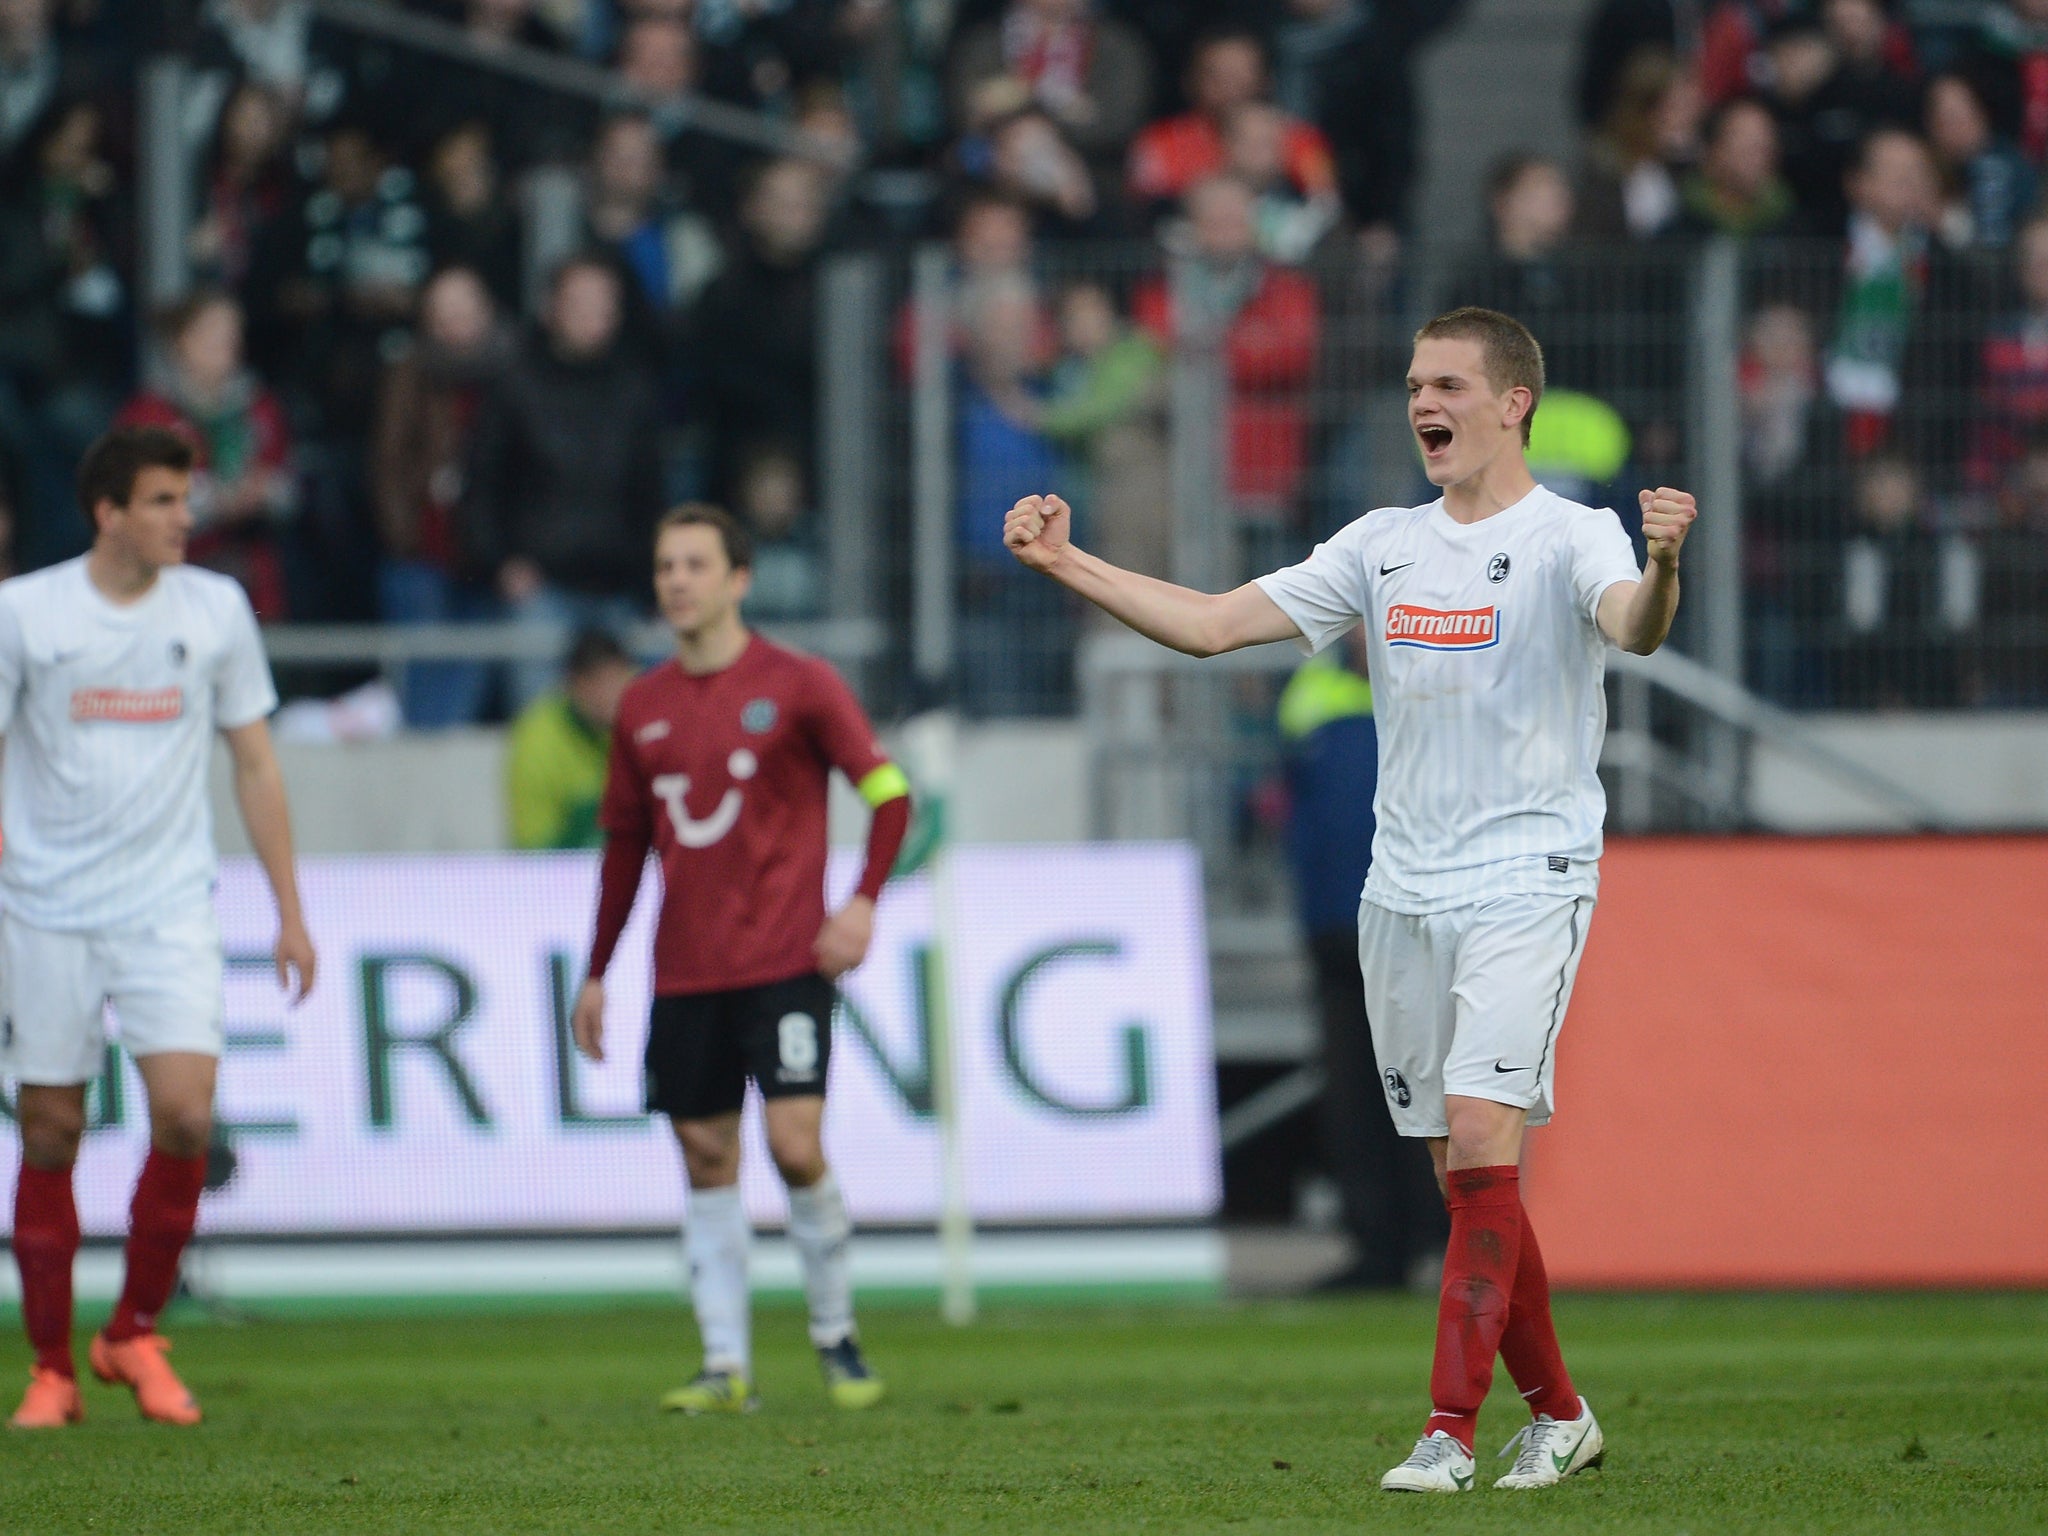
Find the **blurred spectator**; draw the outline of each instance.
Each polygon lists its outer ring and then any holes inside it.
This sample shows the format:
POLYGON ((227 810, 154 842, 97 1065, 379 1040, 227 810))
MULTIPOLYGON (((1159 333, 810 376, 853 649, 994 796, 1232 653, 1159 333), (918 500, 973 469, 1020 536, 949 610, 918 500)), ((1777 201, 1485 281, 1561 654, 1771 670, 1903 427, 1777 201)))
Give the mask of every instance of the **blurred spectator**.
POLYGON ((782 158, 759 168, 743 200, 740 219, 742 242, 726 268, 705 290, 698 309, 695 350, 713 442, 713 485, 729 503, 739 461, 750 451, 772 444, 798 456, 808 485, 815 439, 817 259, 826 213, 821 175, 809 162, 782 158))
POLYGON ((1315 369, 1321 326, 1320 303, 1315 285, 1302 275, 1268 263, 1258 254, 1254 195, 1241 180, 1218 175, 1197 184, 1186 197, 1191 258, 1177 265, 1171 287, 1156 278, 1140 289, 1134 306, 1139 322, 1166 346, 1221 347, 1227 379, 1227 493, 1243 534, 1238 563, 1244 573, 1282 565, 1294 536, 1298 497, 1306 471, 1310 416, 1308 391, 1315 369))
POLYGON ((1781 165, 1804 217, 1829 235, 1840 227, 1843 216, 1841 177, 1843 166, 1831 128, 1822 132, 1820 92, 1836 70, 1835 50, 1815 13, 1794 8, 1772 22, 1767 32, 1760 71, 1766 99, 1778 124, 1781 165))
MULTIPOLYGON (((378 572, 380 616, 388 622, 410 624, 474 622, 494 617, 497 605, 491 587, 464 575, 457 520, 477 418, 490 380, 504 365, 509 348, 498 322, 492 298, 478 272, 459 265, 439 271, 422 294, 418 341, 385 370, 379 389, 369 477, 383 557, 378 572)), ((417 729, 469 723, 482 714, 490 677, 482 662, 415 662, 406 671, 401 692, 406 722, 417 729)))
POLYGON ((510 196, 506 196, 489 126, 478 119, 455 126, 434 145, 427 159, 423 199, 428 254, 435 267, 465 266, 482 279, 499 308, 517 311, 521 300, 523 252, 521 223, 510 196))
POLYGON ((388 85, 395 56, 382 43, 326 26, 315 17, 309 0, 207 0, 191 7, 199 19, 185 104, 185 121, 195 140, 217 121, 223 104, 243 85, 259 86, 281 100, 294 123, 322 128, 345 108, 359 115, 376 111, 379 84, 388 85))
POLYGON ((690 95, 702 85, 699 50, 689 27, 677 17, 649 14, 631 22, 623 32, 615 66, 622 82, 636 93, 671 161, 671 170, 687 170, 687 194, 694 206, 721 220, 734 212, 741 158, 729 140, 698 132, 690 126, 690 95))
POLYGON ((1901 454, 1886 449, 1860 463, 1853 480, 1851 529, 1842 551, 1841 621, 1849 637, 1838 657, 1837 702, 1852 707, 1937 707, 1955 702, 1954 656, 1931 642, 1938 631, 1962 629, 1975 620, 1974 558, 1960 541, 1937 542, 1931 534, 1923 484, 1913 464, 1901 454), (1953 575, 1944 580, 1943 566, 1961 560, 1953 575), (1962 601, 1945 605, 1945 585, 1962 601))
POLYGON ((7 500, 22 512, 14 552, 18 562, 31 569, 80 552, 90 532, 77 518, 69 484, 78 458, 131 385, 133 342, 126 274, 132 267, 130 209, 104 148, 106 116, 95 102, 80 97, 49 110, 0 173, 0 443, 14 471, 7 500))
POLYGON ((1286 145, 1290 118, 1277 107, 1265 102, 1249 102, 1231 112, 1225 134, 1228 172, 1246 183, 1256 194, 1256 219, 1260 252, 1268 259, 1291 265, 1302 263, 1343 216, 1343 207, 1334 189, 1306 197, 1297 190, 1286 173, 1286 145))
POLYGON ((163 328, 169 374, 164 386, 139 393, 116 414, 115 426, 165 426, 189 440, 196 454, 190 502, 195 527, 187 548, 190 562, 232 575, 243 585, 259 620, 275 623, 289 616, 281 533, 299 508, 291 437, 281 403, 244 367, 242 310, 233 298, 216 292, 188 300, 169 316, 163 328))
POLYGON ((288 209, 293 195, 288 153, 291 118, 289 104, 270 88, 245 81, 228 97, 213 137, 199 217, 190 237, 190 251, 196 275, 214 285, 238 292, 250 270, 253 254, 272 223, 288 209))
POLYGON ((1002 513, 1018 498, 1061 479, 1062 458, 1035 423, 1044 381, 1044 351, 1036 289, 1022 272, 994 270, 962 286, 960 315, 966 347, 957 410, 958 525, 962 562, 960 703, 972 715, 1057 713, 1071 705, 1071 634, 1060 618, 1063 602, 1059 589, 1024 573, 1002 544, 1002 513))
MULTIPOLYGON (((1191 56, 1185 84, 1192 111, 1152 123, 1140 133, 1130 149, 1129 190, 1141 204, 1156 205, 1181 199, 1195 184, 1225 169, 1228 157, 1224 134, 1231 112, 1266 95, 1268 83, 1264 50, 1257 36, 1246 31, 1211 34, 1197 44, 1191 56)), ((1287 177, 1299 195, 1312 198, 1334 193, 1337 188, 1335 165, 1327 139, 1312 124, 1289 118, 1284 156, 1287 177)))
POLYGON ((956 122, 965 122, 978 88, 994 77, 1008 77, 1022 86, 1025 98, 1042 110, 1084 156, 1100 164, 1121 153, 1145 119, 1153 93, 1151 60, 1141 39, 1120 21, 1097 14, 1091 0, 1011 0, 1000 17, 966 27, 957 38, 948 72, 948 89, 956 122))
POLYGON ((1776 125, 1768 109, 1752 98, 1735 98, 1714 109, 1706 124, 1699 167, 1685 178, 1681 188, 1682 211, 1672 227, 1675 234, 1691 237, 1727 235, 1746 239, 1793 233, 1795 208, 1791 189, 1780 174, 1776 125))
POLYGON ((887 163, 934 148, 946 137, 947 114, 941 77, 949 44, 953 18, 951 0, 929 0, 920 4, 904 4, 897 0, 844 0, 836 20, 846 57, 845 80, 849 105, 861 127, 863 140, 887 163))
POLYGON ((1831 398, 1848 414, 1851 450, 1865 453, 1881 442, 1900 401, 1903 370, 1916 311, 1925 299, 1931 264, 1941 256, 1928 237, 1937 209, 1934 170, 1925 144, 1909 131, 1882 128, 1866 140, 1846 179, 1850 211, 1842 294, 1825 374, 1831 398))
POLYGON ((248 285, 252 350, 260 367, 295 396, 294 404, 312 411, 320 433, 358 443, 367 435, 375 379, 392 348, 402 345, 419 287, 430 271, 426 218, 411 171, 394 163, 366 126, 343 122, 330 127, 324 138, 324 177, 291 212, 270 225, 253 256, 248 285))
POLYGON ((1926 133, 1936 161, 1942 204, 1938 230, 1950 248, 1977 247, 1999 249, 2008 246, 2035 196, 2035 174, 2015 145, 1995 134, 1990 106, 1969 75, 1953 72, 1936 76, 1928 87, 1925 110, 1926 133))
POLYGON ((2005 484, 2012 467, 2030 446, 2048 436, 2048 215, 2036 214, 2021 227, 2015 249, 2015 272, 2019 301, 2016 311, 1990 324, 1983 338, 1978 369, 1977 412, 1973 424, 1968 483, 1979 492, 1993 492, 2005 484))
POLYGON ((740 463, 736 476, 734 510, 755 537, 753 575, 746 601, 749 616, 760 621, 818 618, 824 607, 822 555, 817 517, 812 511, 804 465, 794 452, 769 444, 752 450, 740 463))
POLYGON ((1040 229, 1050 238, 1101 233, 1106 229, 1093 176, 1085 159, 1067 143, 1053 119, 1041 110, 1028 107, 993 124, 987 137, 988 183, 998 192, 1015 199, 1031 210, 1040 229))
POLYGON ((1815 556, 1836 551, 1843 483, 1843 436, 1840 418, 1822 386, 1819 338, 1811 315, 1793 303, 1768 302, 1749 319, 1738 364, 1744 503, 1744 577, 1752 645, 1751 684, 1768 697, 1787 705, 1824 702, 1824 684, 1805 638, 1814 624, 1827 618, 1832 575, 1815 556))
POLYGON ((1785 135, 1787 173, 1803 206, 1827 229, 1837 228, 1843 211, 1843 177, 1855 158, 1858 145, 1881 127, 1913 127, 1922 115, 1910 63, 1895 50, 1893 30, 1880 0, 1826 0, 1819 12, 1819 32, 1807 21, 1788 21, 1773 42, 1772 61, 1779 74, 1779 111, 1785 135), (1808 86, 1825 58, 1825 74, 1808 86))
MULTIPOLYGON (((568 151, 567 128, 578 112, 553 92, 538 92, 526 81, 488 66, 415 54, 409 63, 410 108, 403 126, 416 152, 423 153, 467 123, 484 124, 490 146, 517 171, 545 156, 568 151)), ((561 39, 535 15, 534 0, 458 0, 464 37, 486 61, 515 49, 558 50, 561 39)))
POLYGON ((1588 132, 1597 132, 1607 123, 1625 90, 1624 78, 1633 62, 1648 53, 1676 57, 1684 45, 1673 0, 1601 0, 1588 14, 1579 37, 1579 64, 1574 93, 1579 122, 1588 132))
POLYGON ((1295 118, 1318 125, 1335 152, 1342 204, 1380 250, 1405 226, 1418 155, 1412 61, 1420 42, 1455 19, 1465 6, 1462 0, 1286 0, 1270 29, 1275 102, 1295 118))
MULTIPOLYGON (((658 414, 653 383, 619 345, 622 304, 621 280, 608 260, 582 255, 562 264, 553 277, 541 326, 493 376, 480 413, 458 519, 468 571, 493 579, 513 621, 533 626, 626 625, 643 611, 650 532, 663 504, 658 414)), ((522 663, 511 670, 511 703, 521 709, 552 684, 553 663, 522 663)))
POLYGON ((52 24, 52 0, 9 0, 0 7, 0 163, 16 153, 60 103, 84 95, 96 82, 91 77, 91 60, 60 46, 52 24))
POLYGON ((1156 340, 1120 317, 1113 296, 1101 283, 1082 280, 1069 285, 1059 299, 1059 328, 1062 351, 1035 419, 1046 438, 1068 450, 1086 474, 1075 501, 1090 523, 1091 548, 1118 566, 1164 577, 1172 573, 1170 477, 1163 420, 1164 358, 1156 340))
POLYGON ((1976 18, 1978 35, 1961 60, 1973 79, 1981 81, 1988 97, 1996 103, 1996 116, 2002 127, 2015 138, 2024 157, 2038 170, 2048 159, 2048 0, 2009 0, 2008 4, 1984 5, 1976 18))
POLYGON ((1998 523, 1983 540, 1981 567, 1981 620, 1989 643, 1984 646, 1980 695, 1970 701, 2014 707, 2037 707, 2048 703, 2048 642, 2043 639, 2042 615, 2048 614, 2048 438, 2040 438, 2014 463, 1998 503, 1998 523))
POLYGON ((508 733, 506 757, 506 794, 512 846, 524 850, 591 849, 604 845, 597 817, 606 779, 610 741, 621 697, 640 669, 611 632, 594 628, 577 633, 564 660, 562 687, 533 701, 515 720, 508 733))
POLYGON ((1696 82, 1669 54, 1648 49, 1632 56, 1621 71, 1606 118, 1588 145, 1578 185, 1576 232, 1584 239, 1604 243, 1652 239, 1670 228, 1680 213, 1679 178, 1697 155, 1699 125, 1703 104, 1696 82))
POLYGON ((628 306, 650 316, 654 324, 644 328, 650 341, 664 347, 674 344, 682 319, 724 263, 722 247, 708 220, 680 205, 668 184, 662 150, 651 120, 643 114, 629 113, 609 118, 600 130, 590 158, 585 229, 593 246, 612 252, 632 279, 633 303, 628 306))

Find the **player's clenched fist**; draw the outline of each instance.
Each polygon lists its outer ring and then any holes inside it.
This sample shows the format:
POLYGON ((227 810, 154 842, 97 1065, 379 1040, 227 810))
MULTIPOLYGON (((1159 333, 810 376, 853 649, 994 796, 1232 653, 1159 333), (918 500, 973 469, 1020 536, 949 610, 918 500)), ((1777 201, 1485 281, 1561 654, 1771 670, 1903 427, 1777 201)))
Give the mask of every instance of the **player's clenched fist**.
POLYGON ((1003 541, 1019 561, 1036 571, 1048 571, 1058 562, 1068 546, 1071 527, 1071 512, 1064 500, 1056 495, 1034 496, 1021 498, 1006 515, 1003 541))
POLYGON ((1668 568, 1675 569, 1687 533, 1697 515, 1695 499, 1690 493, 1667 487, 1661 487, 1653 491, 1645 489, 1639 493, 1646 549, 1650 559, 1668 568))

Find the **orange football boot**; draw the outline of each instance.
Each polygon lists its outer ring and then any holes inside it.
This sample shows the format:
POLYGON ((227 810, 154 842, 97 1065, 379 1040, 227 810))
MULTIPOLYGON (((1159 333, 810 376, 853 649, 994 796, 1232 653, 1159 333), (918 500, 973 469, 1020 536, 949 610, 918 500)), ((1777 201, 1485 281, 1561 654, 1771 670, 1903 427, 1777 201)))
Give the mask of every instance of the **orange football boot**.
POLYGON ((93 1336, 88 1354, 92 1370, 104 1382, 126 1384, 133 1390, 141 1415, 157 1422, 183 1426, 199 1425, 203 1416, 195 1400, 164 1358, 171 1348, 170 1341, 154 1333, 118 1342, 108 1340, 103 1332, 93 1336))
POLYGON ((58 1428, 82 1422, 85 1416, 77 1381, 54 1370, 38 1367, 33 1370, 30 1384, 20 1405, 9 1421, 10 1427, 18 1429, 58 1428))

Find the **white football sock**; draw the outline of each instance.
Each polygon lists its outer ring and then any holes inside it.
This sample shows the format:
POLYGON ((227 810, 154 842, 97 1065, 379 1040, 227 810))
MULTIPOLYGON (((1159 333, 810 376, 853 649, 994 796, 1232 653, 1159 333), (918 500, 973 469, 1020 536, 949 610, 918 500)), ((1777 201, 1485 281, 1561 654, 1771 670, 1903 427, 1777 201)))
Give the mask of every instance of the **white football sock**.
POLYGON ((812 1187, 788 1189, 789 1233, 800 1257, 810 1318, 809 1330, 813 1345, 821 1349, 838 1343, 853 1333, 854 1321, 848 1255, 851 1225, 841 1193, 832 1172, 828 1171, 812 1187))
POLYGON ((750 1374, 750 1337, 748 1254, 751 1232, 738 1185, 719 1188, 691 1190, 683 1243, 689 1270, 691 1297, 703 1344, 706 1371, 730 1370, 750 1374))

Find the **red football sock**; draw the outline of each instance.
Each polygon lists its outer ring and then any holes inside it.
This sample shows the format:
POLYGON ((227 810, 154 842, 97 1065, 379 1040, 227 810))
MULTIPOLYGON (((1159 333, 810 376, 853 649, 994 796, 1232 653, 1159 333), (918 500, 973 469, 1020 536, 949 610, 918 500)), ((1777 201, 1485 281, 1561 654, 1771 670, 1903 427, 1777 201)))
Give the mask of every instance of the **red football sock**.
POLYGON ((176 1283, 180 1258, 194 1227, 206 1162, 205 1157, 177 1158, 153 1147, 145 1161, 131 1204, 130 1234, 125 1249, 126 1270, 123 1290, 105 1333, 110 1341, 120 1341, 150 1334, 176 1283))
POLYGON ((36 1366, 76 1378, 71 1341, 73 1310, 73 1267, 81 1239, 71 1171, 37 1169, 24 1163, 20 1169, 15 1190, 13 1249, 21 1280, 25 1330, 36 1353, 36 1366))
POLYGON ((1448 1170, 1447 1180, 1451 1227, 1443 1275, 1431 1389, 1434 1410, 1424 1432, 1447 1431, 1471 1452, 1479 1409, 1491 1385, 1495 1357, 1507 1322, 1523 1227, 1516 1166, 1448 1170))
POLYGON ((1520 1248, 1507 1323, 1500 1340, 1500 1355, 1533 1414, 1546 1414, 1557 1420, 1577 1419, 1582 1407, 1563 1360, 1552 1319, 1547 1271, 1525 1206, 1522 1212, 1520 1248))

